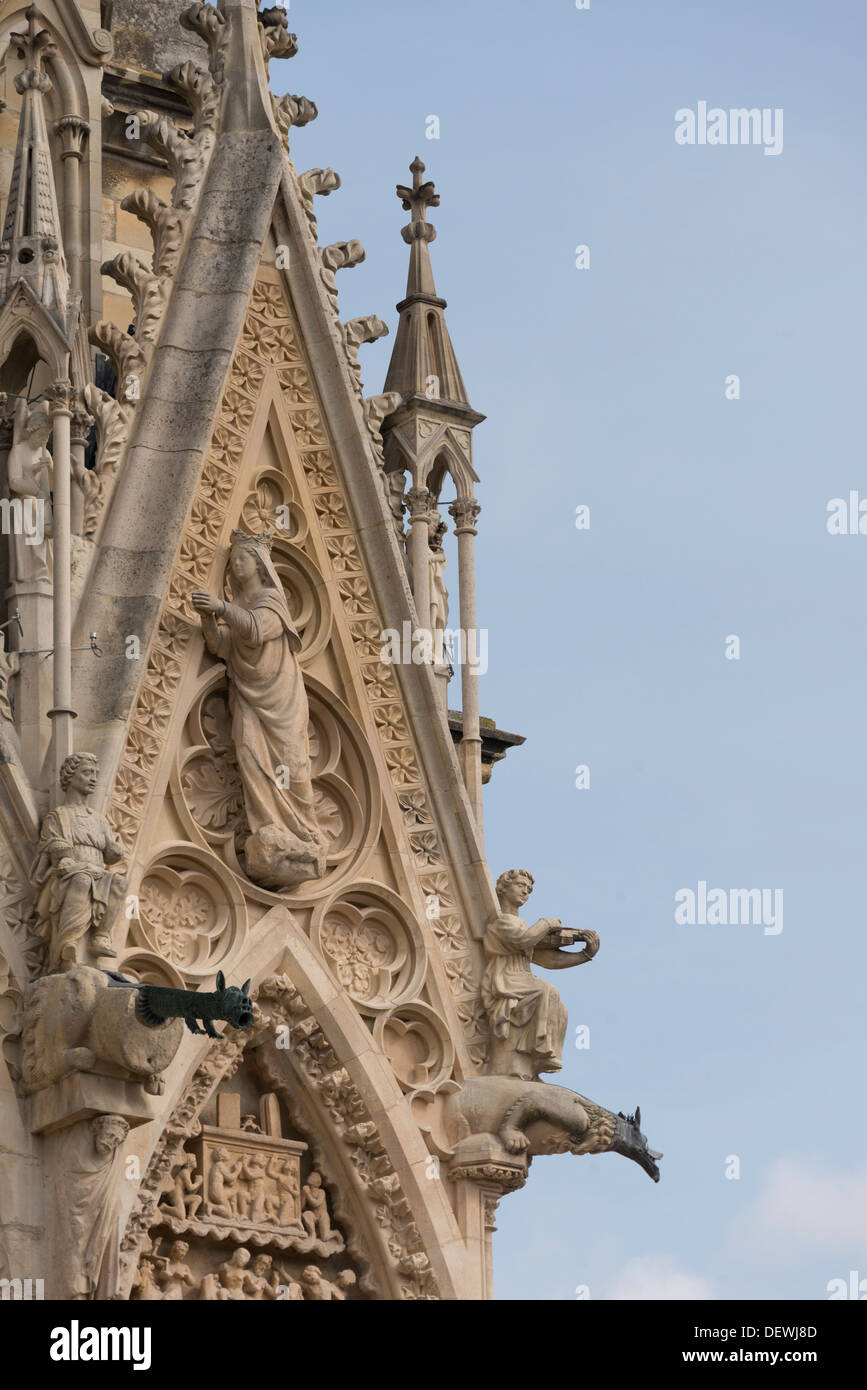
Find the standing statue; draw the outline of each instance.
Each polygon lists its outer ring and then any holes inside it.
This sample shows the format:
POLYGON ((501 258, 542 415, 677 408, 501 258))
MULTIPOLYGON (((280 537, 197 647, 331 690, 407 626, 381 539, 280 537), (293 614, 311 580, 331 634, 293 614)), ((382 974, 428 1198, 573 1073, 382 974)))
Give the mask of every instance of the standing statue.
POLYGON ((445 635, 448 627, 449 605, 449 597, 445 582, 446 557, 443 547, 443 538, 447 528, 445 521, 437 521, 431 530, 429 554, 430 568, 430 626, 434 648, 434 657, 436 662, 441 664, 449 661, 450 655, 445 646, 445 635))
POLYGON ((271 535, 250 536, 238 530, 232 533, 228 572, 233 602, 198 591, 191 598, 200 616, 207 649, 226 663, 234 747, 242 782, 250 835, 245 844, 246 870, 252 880, 268 888, 281 890, 324 875, 326 842, 316 820, 308 736, 308 703, 297 655, 301 645, 282 586, 271 559, 271 535))
POLYGON ((8 483, 10 494, 21 499, 26 525, 11 538, 12 578, 16 582, 31 581, 52 582, 50 537, 53 532, 51 501, 53 462, 47 446, 52 430, 51 417, 46 405, 37 405, 31 412, 25 399, 19 397, 16 403, 13 426, 13 443, 8 456, 8 483), (31 519, 25 514, 28 504, 35 514, 31 519))
POLYGON ((5 647, 6 633, 0 629, 0 718, 11 723, 13 719, 13 711, 10 698, 10 681, 19 672, 19 658, 17 652, 7 653, 5 647))
POLYGON ((127 1121, 115 1114, 102 1114, 78 1122, 62 1132, 58 1139, 56 1181, 53 1209, 58 1226, 57 1248, 60 1253, 64 1282, 70 1299, 109 1299, 115 1295, 119 1273, 118 1189, 123 1180, 122 1147, 130 1130, 127 1121))
POLYGON ((61 765, 60 780, 66 803, 49 812, 42 825, 33 878, 39 889, 37 915, 39 930, 48 942, 49 970, 55 971, 85 959, 85 947, 96 956, 116 956, 110 935, 116 913, 126 890, 126 879, 113 867, 123 859, 123 851, 106 819, 86 805, 97 785, 99 770, 97 759, 92 754, 82 753, 69 756, 61 765))
POLYGON ((522 870, 512 870, 501 875, 496 886, 501 913, 487 927, 483 945, 487 960, 482 983, 482 1001, 490 1023, 491 1042, 486 1073, 535 1081, 541 1072, 558 1072, 562 1066, 562 1050, 568 1022, 568 1013, 554 986, 532 974, 531 963, 550 969, 565 969, 591 961, 599 949, 599 936, 593 931, 563 928, 559 919, 541 919, 531 927, 519 914, 535 886, 532 874, 522 870), (583 940, 586 948, 576 955, 559 948, 572 945, 583 940))

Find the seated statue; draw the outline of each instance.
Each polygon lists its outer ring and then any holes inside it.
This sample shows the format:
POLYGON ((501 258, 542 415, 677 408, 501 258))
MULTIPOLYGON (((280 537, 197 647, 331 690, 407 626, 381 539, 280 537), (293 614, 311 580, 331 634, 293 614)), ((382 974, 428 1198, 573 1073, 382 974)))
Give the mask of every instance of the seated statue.
POLYGON ((37 903, 39 929, 48 942, 49 970, 55 971, 84 960, 86 947, 96 956, 116 956, 109 934, 126 888, 126 880, 113 866, 122 859, 123 853, 107 820, 86 805, 98 782, 98 761, 89 753, 72 754, 61 764, 60 781, 66 803, 50 811, 43 822, 33 876, 40 891, 37 903))
POLYGON ((589 962, 599 950, 599 937, 594 931, 563 928, 559 919, 541 919, 532 927, 518 915, 533 889, 534 877, 524 870, 511 870, 500 876, 496 886, 501 912, 489 925, 483 941, 487 962, 482 982, 482 1001, 490 1023, 491 1039, 486 1073, 534 1081, 543 1072, 556 1072, 562 1068, 562 1050, 568 1022, 567 1012, 554 986, 532 974, 531 963, 550 969, 562 969, 589 962), (583 940, 586 949, 575 955, 559 948, 572 945, 583 940))

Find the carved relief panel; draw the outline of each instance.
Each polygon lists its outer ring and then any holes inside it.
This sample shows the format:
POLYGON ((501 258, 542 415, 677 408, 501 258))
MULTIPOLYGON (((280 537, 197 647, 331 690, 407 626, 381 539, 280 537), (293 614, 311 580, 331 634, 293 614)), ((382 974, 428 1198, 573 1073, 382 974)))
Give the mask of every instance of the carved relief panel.
POLYGON ((346 1239, 335 1217, 331 1192, 304 1139, 287 1137, 283 1109, 275 1093, 260 1094, 250 1070, 245 1070, 212 1097, 198 1126, 165 1175, 153 1222, 133 1282, 132 1297, 139 1300, 232 1301, 236 1300, 337 1301, 358 1295, 359 1277, 348 1256, 346 1239))

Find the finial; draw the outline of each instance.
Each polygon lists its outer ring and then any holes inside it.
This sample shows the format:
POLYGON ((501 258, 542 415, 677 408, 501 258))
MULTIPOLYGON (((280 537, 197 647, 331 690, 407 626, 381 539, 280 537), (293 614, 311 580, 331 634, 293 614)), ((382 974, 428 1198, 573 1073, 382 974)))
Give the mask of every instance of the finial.
MULTIPOLYGON (((413 222, 427 225, 427 208, 440 206, 440 198, 432 181, 422 183, 422 176, 427 168, 418 155, 409 167, 413 177, 413 188, 402 185, 397 186, 397 196, 401 199, 404 210, 412 212, 413 222)), ((435 232, 433 236, 422 236, 426 240, 434 240, 435 232)), ((417 238, 413 236, 404 238, 409 240, 417 238)))
POLYGON ((44 92, 51 91, 51 82, 41 67, 45 60, 56 56, 57 48, 48 29, 37 30, 37 22, 42 18, 36 6, 32 5, 26 11, 28 28, 26 33, 10 33, 10 45, 14 45, 17 57, 28 64, 27 71, 15 80, 16 89, 21 93, 29 87, 37 87, 44 92))

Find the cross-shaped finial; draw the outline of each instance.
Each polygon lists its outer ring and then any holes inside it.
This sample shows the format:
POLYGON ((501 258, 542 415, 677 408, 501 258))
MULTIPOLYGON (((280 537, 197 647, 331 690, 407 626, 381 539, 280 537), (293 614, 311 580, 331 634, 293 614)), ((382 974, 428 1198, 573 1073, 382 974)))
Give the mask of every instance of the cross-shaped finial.
POLYGON ((413 177, 413 188, 401 185, 397 185, 397 195, 402 201, 403 208, 412 213, 414 220, 426 222, 427 207, 438 207, 441 203, 432 180, 422 184, 422 176, 426 167, 418 156, 409 167, 413 177))

